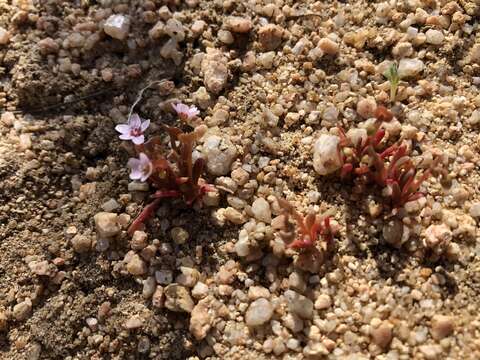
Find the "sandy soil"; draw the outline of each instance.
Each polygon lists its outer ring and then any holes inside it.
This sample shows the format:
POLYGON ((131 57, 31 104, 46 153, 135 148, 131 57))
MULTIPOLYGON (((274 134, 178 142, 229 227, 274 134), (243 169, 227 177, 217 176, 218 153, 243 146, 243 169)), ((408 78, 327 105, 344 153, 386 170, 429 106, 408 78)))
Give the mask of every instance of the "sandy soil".
POLYGON ((393 1, 209 1, 141 0, 121 1, 0 0, 0 359, 461 359, 480 359, 480 254, 478 224, 480 217, 480 111, 480 44, 478 36, 479 1, 425 0, 393 1), (209 129, 195 151, 205 154, 209 136, 220 136, 229 157, 209 160, 205 179, 219 189, 200 206, 190 208, 180 201, 165 201, 142 233, 147 242, 139 245, 124 230, 148 200, 149 191, 142 191, 128 178, 128 146, 118 138, 114 126, 125 122, 140 90, 147 87, 134 111, 153 122, 146 135, 163 134, 160 124, 181 125, 170 106, 179 100, 199 107, 201 120, 209 129), (321 134, 336 135, 337 124, 346 129, 367 127, 374 108, 382 103, 396 115, 392 124, 386 124, 388 141, 408 141, 416 159, 440 154, 449 178, 431 177, 421 188, 425 196, 397 211, 391 208, 378 187, 340 179, 337 172, 322 177, 314 169, 314 143, 321 134), (281 213, 274 195, 285 197, 303 214, 328 212, 337 230, 334 248, 318 266, 302 262, 308 254, 286 249, 273 224, 281 213), (103 211, 114 213, 120 227, 105 250, 93 216, 103 211), (112 14, 124 15, 130 23, 123 39, 115 39, 104 28, 112 14), (394 103, 389 100, 390 85, 383 73, 394 60, 403 74, 394 103), (255 201, 266 198, 268 217, 258 213, 255 201), (134 258, 146 270, 132 271, 134 258), (226 171, 211 170, 217 160, 226 171))

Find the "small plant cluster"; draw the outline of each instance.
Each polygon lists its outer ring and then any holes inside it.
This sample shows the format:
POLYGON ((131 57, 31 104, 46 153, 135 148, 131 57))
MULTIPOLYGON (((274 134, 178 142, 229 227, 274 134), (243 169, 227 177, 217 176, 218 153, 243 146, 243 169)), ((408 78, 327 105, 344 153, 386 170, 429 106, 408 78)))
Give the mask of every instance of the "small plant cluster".
POLYGON ((352 176, 361 177, 366 183, 374 183, 383 188, 387 188, 386 193, 390 199, 393 207, 398 208, 423 196, 419 190, 421 185, 432 173, 438 166, 440 158, 436 157, 428 169, 420 170, 411 155, 411 151, 405 143, 396 143, 386 148, 385 141, 385 130, 380 126, 384 122, 390 122, 393 118, 392 113, 383 106, 378 106, 376 110, 376 120, 372 134, 359 137, 355 142, 350 139, 342 128, 338 127, 340 139, 338 151, 343 164, 340 171, 340 178, 345 179, 352 176))
MULTIPOLYGON (((130 176, 131 180, 148 181, 156 191, 151 197, 153 201, 147 205, 129 227, 128 231, 130 235, 140 228, 142 224, 150 218, 159 206, 163 198, 181 198, 187 205, 191 205, 202 198, 205 193, 213 190, 213 186, 209 185, 201 176, 204 172, 205 162, 204 158, 193 159, 193 151, 196 140, 203 136, 206 130, 206 126, 199 126, 191 132, 184 132, 179 128, 175 127, 163 126, 169 137, 170 150, 168 154, 164 156, 164 146, 161 136, 156 136, 145 142, 145 132, 150 124, 149 120, 143 121, 137 114, 133 114, 129 119, 127 124, 116 125, 116 130, 121 134, 119 139, 132 141, 138 158, 130 158, 127 164, 131 171, 130 176)), ((181 103, 172 106, 181 120, 186 121, 194 118, 200 113, 195 106, 190 107, 181 103)))
POLYGON ((282 214, 284 217, 283 229, 278 233, 282 239, 286 244, 288 248, 299 249, 308 249, 314 247, 321 241, 320 246, 321 250, 325 252, 331 247, 333 240, 334 232, 330 224, 330 216, 319 216, 312 212, 311 212, 305 217, 298 212, 296 210, 293 205, 283 198, 277 197, 278 204, 282 210, 282 214), (291 222, 291 218, 296 222, 297 231, 295 231, 294 226, 291 222))
MULTIPOLYGON (((204 158, 193 159, 193 151, 196 141, 206 132, 206 127, 202 125, 189 132, 185 132, 176 127, 162 126, 169 138, 169 152, 165 155, 165 143, 162 137, 156 136, 145 142, 144 134, 150 124, 149 120, 143 120, 134 113, 129 119, 127 124, 121 124, 116 127, 121 139, 131 141, 138 157, 129 159, 128 166, 131 170, 130 179, 149 182, 155 190, 151 197, 152 201, 144 208, 128 229, 129 234, 134 234, 153 214, 164 198, 180 198, 188 205, 192 205, 214 188, 202 178, 205 165, 204 158)), ((393 120, 393 114, 383 106, 378 106, 375 113, 375 122, 371 133, 359 128, 356 136, 350 136, 340 126, 338 130, 340 139, 337 150, 341 162, 340 175, 341 179, 355 178, 364 183, 373 183, 384 189, 384 195, 388 196, 393 207, 398 208, 421 197, 420 186, 432 173, 438 165, 439 158, 435 159, 429 168, 421 170, 412 157, 411 150, 406 143, 400 142, 388 145, 386 138, 386 132, 382 124, 393 120)), ((324 254, 332 247, 334 234, 329 217, 310 213, 304 217, 285 199, 277 198, 285 220, 279 235, 289 248, 302 251, 315 249, 324 254)), ((187 122, 195 118, 200 113, 196 108, 181 104, 172 106, 182 121, 187 122)))

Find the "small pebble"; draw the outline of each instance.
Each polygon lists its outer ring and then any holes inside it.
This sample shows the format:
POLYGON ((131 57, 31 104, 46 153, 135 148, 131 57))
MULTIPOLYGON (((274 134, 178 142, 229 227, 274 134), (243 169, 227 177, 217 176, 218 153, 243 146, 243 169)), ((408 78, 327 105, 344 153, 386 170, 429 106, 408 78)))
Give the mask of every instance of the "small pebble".
POLYGON ((362 118, 367 119, 373 117, 375 113, 377 106, 376 102, 374 98, 367 98, 365 99, 361 99, 357 104, 357 112, 362 118))
POLYGON ((209 291, 208 285, 202 282, 197 282, 193 288, 191 293, 194 298, 199 299, 203 298, 208 295, 208 289, 209 291))
POLYGON ((452 334, 454 330, 454 322, 453 318, 449 316, 439 315, 435 315, 432 319, 431 325, 431 329, 432 337, 436 340, 440 340, 452 334))
POLYGON ((168 19, 168 20, 164 29, 165 33, 176 41, 178 42, 182 42, 185 38, 185 32, 183 28, 183 26, 181 22, 173 18, 168 19))
POLYGON ((120 40, 124 40, 127 36, 129 32, 130 26, 130 21, 126 16, 119 14, 116 15, 111 15, 106 21, 103 28, 105 33, 113 38, 120 40))
POLYGON ((439 30, 434 29, 430 29, 425 32, 427 44, 428 43, 435 45, 440 45, 442 44, 444 40, 444 36, 442 32, 439 30))
POLYGON ((165 285, 172 283, 173 279, 173 274, 171 270, 158 270, 160 271, 155 271, 155 277, 158 284, 165 285))
POLYGON ((340 140, 337 136, 325 134, 321 134, 315 143, 313 151, 313 165, 316 172, 321 175, 327 175, 339 169, 342 165, 342 161, 339 154, 338 149, 338 145, 340 140))
POLYGON ((318 47, 322 50, 324 54, 331 55, 335 55, 338 53, 339 49, 339 45, 335 42, 328 38, 323 38, 318 42, 318 47))
POLYGON ((314 305, 315 309, 320 310, 324 310, 330 308, 332 304, 331 297, 327 294, 321 294, 316 300, 314 305))
POLYGON ((377 327, 373 329, 371 333, 373 342, 377 345, 382 348, 387 348, 390 343, 392 339, 392 327, 390 323, 386 321, 384 321, 377 327))
POLYGON ((253 202, 252 207, 252 211, 256 219, 258 220, 269 224, 271 221, 271 215, 270 204, 263 198, 258 198, 253 202))
POLYGON ((188 240, 189 236, 189 234, 184 228, 180 227, 175 227, 171 229, 170 234, 174 242, 179 245, 183 244, 188 240))
POLYGON ((285 298, 287 299, 287 303, 289 310, 301 317, 305 319, 311 319, 313 315, 313 311, 314 305, 312 301, 308 298, 296 292, 291 290, 287 290, 284 294, 285 298))
POLYGON ((474 217, 475 218, 480 218, 480 202, 478 202, 471 205, 469 212, 470 216, 474 217))
POLYGON ((9 33, 5 28, 1 27, 0 28, 0 45, 5 45, 9 42, 10 38, 10 34, 9 33))
POLYGON ((104 237, 112 237, 118 234, 121 230, 121 229, 117 221, 118 217, 116 213, 103 212, 95 214, 94 218, 96 229, 99 236, 104 237))
POLYGON ((132 237, 132 239, 130 243, 131 248, 138 251, 143 249, 148 245, 147 238, 148 238, 147 234, 143 231, 135 231, 132 237))
POLYGON ((238 17, 229 17, 226 22, 226 24, 229 30, 236 33, 248 33, 252 29, 253 25, 251 20, 246 18, 238 17))
POLYGON ((282 44, 283 30, 280 26, 272 24, 267 25, 263 26, 258 30, 259 41, 262 47, 266 51, 270 51, 274 50, 282 44))
POLYGON ((24 300, 24 301, 17 304, 13 307, 13 316, 16 320, 20 321, 24 320, 31 314, 32 306, 32 302, 29 297, 24 300))
POLYGON ((172 311, 177 312, 186 312, 190 313, 194 307, 194 303, 186 287, 184 287, 177 284, 170 284, 164 289, 165 297, 165 307, 172 311))
POLYGON ((245 321, 248 326, 258 326, 263 324, 270 320, 273 314, 273 307, 267 299, 263 298, 259 298, 250 304, 245 316, 245 321))
POLYGON ((125 322, 125 328, 130 330, 139 328, 143 326, 143 320, 137 315, 135 315, 131 317, 125 322))
POLYGON ((131 274, 135 276, 139 276, 144 275, 147 271, 147 267, 144 261, 139 255, 135 254, 128 263, 127 266, 127 271, 131 274))
POLYGON ((398 70, 398 74, 401 79, 407 78, 414 77, 421 73, 424 69, 424 65, 423 61, 416 59, 402 59, 399 63, 398 70))

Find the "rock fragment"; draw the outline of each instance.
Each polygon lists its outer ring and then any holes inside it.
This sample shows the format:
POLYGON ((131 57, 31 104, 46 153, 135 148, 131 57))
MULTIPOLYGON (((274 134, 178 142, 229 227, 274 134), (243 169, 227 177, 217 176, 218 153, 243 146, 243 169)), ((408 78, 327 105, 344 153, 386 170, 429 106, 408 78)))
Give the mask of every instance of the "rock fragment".
POLYGON ((114 213, 101 212, 94 215, 94 219, 97 232, 100 237, 112 237, 118 234, 121 230, 121 229, 118 223, 118 215, 114 213))
POLYGON ((264 51, 271 51, 276 49, 282 42, 283 30, 280 26, 272 24, 262 26, 259 30, 258 34, 259 38, 259 41, 264 51))
POLYGON ((92 241, 91 237, 85 234, 76 234, 71 240, 72 246, 75 252, 82 254, 90 251, 92 247, 92 241))
POLYGON ((442 32, 439 30, 434 29, 430 29, 425 32, 427 44, 428 43, 435 45, 440 45, 442 44, 444 40, 444 36, 442 32))
POLYGON ((284 295, 286 299, 289 310, 296 314, 302 318, 307 319, 311 319, 313 316, 313 311, 314 305, 312 301, 308 298, 296 292, 291 290, 287 290, 284 295))
POLYGON ((250 304, 245 316, 245 321, 248 326, 258 326, 263 324, 270 320, 273 314, 273 307, 267 299, 263 298, 259 298, 250 304))
POLYGON ((337 170, 342 166, 342 162, 338 150, 338 145, 340 141, 339 137, 332 135, 326 134, 322 134, 315 143, 314 147, 313 158, 313 165, 316 172, 321 175, 327 175, 337 170))
POLYGON ((131 274, 135 276, 140 276, 146 274, 147 270, 147 267, 145 262, 139 255, 135 254, 128 263, 127 266, 127 271, 131 274))
POLYGON ((103 27, 105 33, 114 39, 123 40, 127 37, 130 27, 130 20, 126 16, 119 14, 115 15, 111 15, 106 21, 103 27))
POLYGON ((10 38, 10 34, 9 33, 5 28, 1 27, 0 28, 0 45, 5 45, 9 42, 10 38))
POLYGON ((318 46, 322 51, 324 54, 331 55, 335 55, 338 53, 339 49, 339 45, 335 42, 328 38, 323 38, 319 41, 318 46))
POLYGON ((436 340, 440 340, 452 334, 454 330, 454 321, 452 317, 443 315, 435 315, 432 319, 432 325, 431 329, 432 337, 436 340))
POLYGON ((371 336, 372 334, 372 341, 377 345, 382 348, 387 348, 390 343, 392 339, 392 327, 390 323, 386 321, 384 321, 376 328, 372 329, 371 336))
POLYGON ((13 307, 13 316, 16 320, 20 321, 24 320, 30 315, 32 308, 32 303, 30 299, 31 298, 26 298, 24 301, 17 304, 13 307))
POLYGON ((206 298, 199 301, 197 305, 192 309, 191 314, 189 329, 194 336, 197 340, 201 340, 205 338, 212 325, 214 318, 214 313, 211 308, 211 298, 206 298))
POLYGON ((167 286, 164 290, 165 296, 166 298, 165 303, 165 307, 172 311, 177 312, 186 312, 190 313, 194 307, 194 303, 190 295, 188 290, 184 287, 174 283, 167 286))
POLYGON ((410 78, 415 77, 422 72, 424 68, 424 64, 423 61, 416 59, 403 59, 399 61, 398 72, 399 77, 403 79, 406 78, 410 78))
POLYGON ((135 315, 131 317, 125 322, 125 328, 131 330, 139 328, 143 326, 143 320, 140 316, 136 315, 135 315))
POLYGON ((250 32, 253 26, 252 22, 250 19, 246 18, 233 16, 234 17, 229 17, 226 22, 226 25, 229 30, 235 33, 246 33, 250 32))
POLYGON ((228 138, 215 135, 211 135, 204 140, 203 153, 205 155, 207 163, 207 169, 210 174, 217 176, 226 175, 230 170, 231 165, 237 155, 237 152, 235 147, 228 138))
POLYGON ((219 94, 226 86, 228 81, 228 77, 229 73, 227 65, 227 59, 222 52, 216 49, 208 48, 207 53, 204 57, 201 64, 201 68, 203 73, 204 83, 207 89, 214 94, 219 94))
POLYGON ((252 207, 252 211, 256 219, 263 222, 268 223, 272 222, 271 221, 271 213, 270 204, 263 198, 258 198, 253 202, 252 207))

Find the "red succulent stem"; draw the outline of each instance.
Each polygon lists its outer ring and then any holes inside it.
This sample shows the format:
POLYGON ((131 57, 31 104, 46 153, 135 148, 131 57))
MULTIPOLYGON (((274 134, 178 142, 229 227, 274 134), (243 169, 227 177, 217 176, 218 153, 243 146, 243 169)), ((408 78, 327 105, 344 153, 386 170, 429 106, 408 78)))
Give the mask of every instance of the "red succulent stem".
POLYGON ((161 201, 160 197, 149 204, 145 206, 141 212, 137 217, 132 223, 128 229, 127 233, 131 236, 132 236, 134 232, 138 230, 144 222, 150 218, 159 206, 161 201))
POLYGON ((155 192, 151 197, 155 199, 170 198, 179 197, 183 194, 179 191, 175 190, 159 190, 155 192))
POLYGON ((130 226, 127 231, 130 236, 141 227, 141 225, 145 223, 149 218, 153 216, 154 212, 159 208, 162 198, 168 198, 177 197, 181 195, 181 193, 177 191, 157 191, 152 197, 155 199, 149 204, 145 206, 141 212, 133 222, 130 226))

